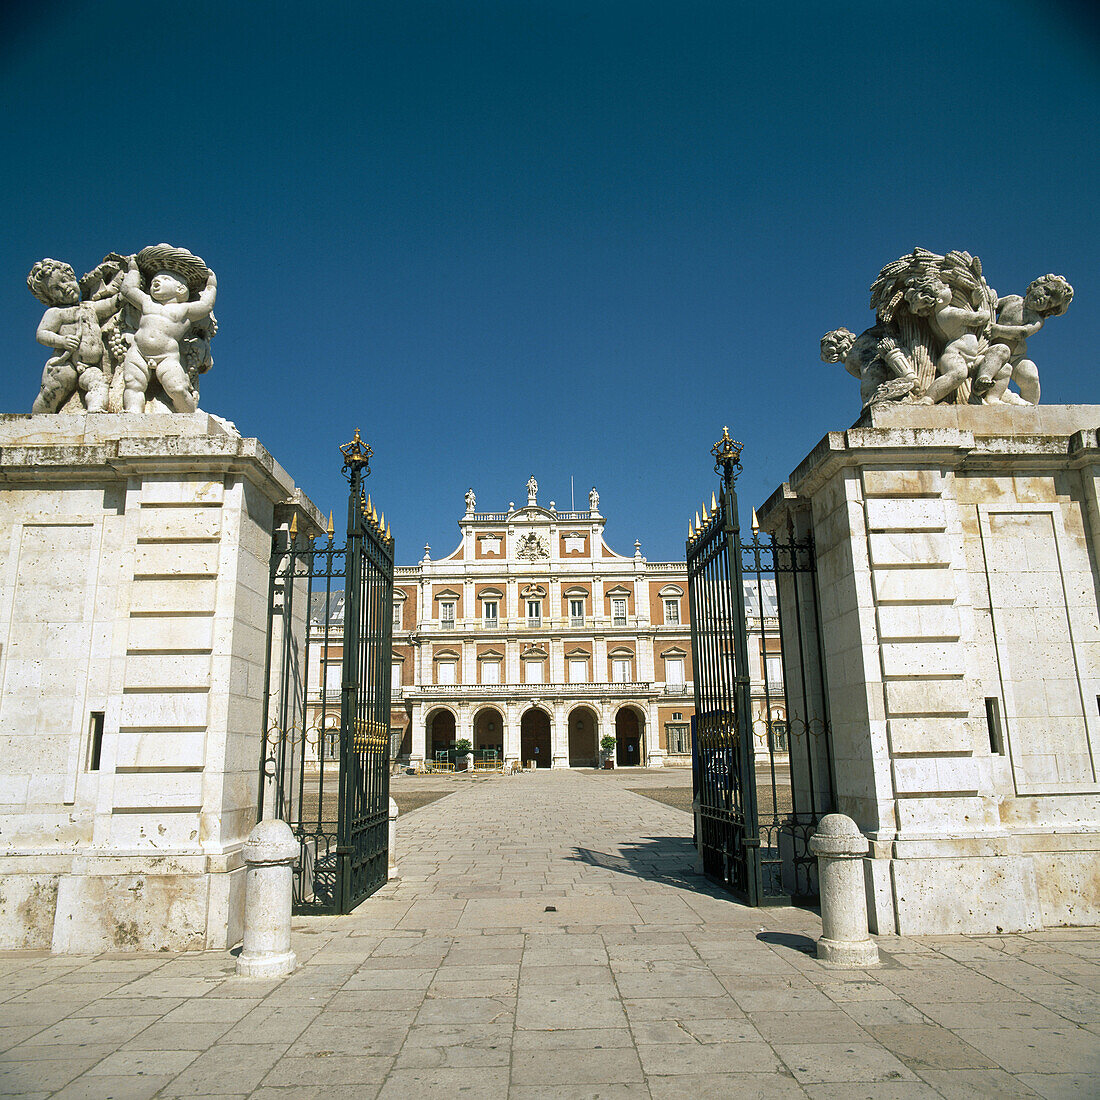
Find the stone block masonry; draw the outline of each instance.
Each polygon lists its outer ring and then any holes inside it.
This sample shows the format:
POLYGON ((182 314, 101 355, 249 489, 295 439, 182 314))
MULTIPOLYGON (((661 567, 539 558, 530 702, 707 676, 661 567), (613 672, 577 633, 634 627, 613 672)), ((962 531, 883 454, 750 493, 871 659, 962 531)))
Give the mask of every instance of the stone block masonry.
POLYGON ((1100 506, 1100 407, 901 406, 875 405, 847 432, 828 435, 759 513, 764 529, 793 529, 815 537, 832 740, 840 811, 853 817, 871 841, 866 867, 872 929, 903 934, 992 932, 1100 922, 1100 785, 1096 763, 1100 740, 1100 506))
POLYGON ((321 518, 262 446, 205 413, 185 415, 0 416, 0 922, 0 945, 73 952, 230 946, 241 938, 244 873, 241 849, 255 820, 271 534, 297 510, 300 528, 321 518))

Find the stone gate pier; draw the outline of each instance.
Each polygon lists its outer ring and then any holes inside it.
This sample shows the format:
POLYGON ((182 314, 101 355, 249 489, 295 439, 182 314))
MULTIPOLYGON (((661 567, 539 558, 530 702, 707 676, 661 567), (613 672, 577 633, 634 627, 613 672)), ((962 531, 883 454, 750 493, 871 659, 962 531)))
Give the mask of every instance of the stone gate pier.
MULTIPOLYGON (((882 403, 868 407, 850 430, 828 433, 758 513, 764 530, 813 534, 838 811, 853 818, 871 843, 865 865, 872 932, 905 934, 1015 931, 1100 922, 1100 407, 882 403)), ((798 698, 790 698, 791 720, 797 722, 798 698)))
POLYGON ((320 519, 283 469, 255 439, 242 438, 222 420, 199 412, 0 416, 0 946, 80 952, 109 949, 224 948, 240 941, 244 882, 242 850, 255 817, 272 533, 297 511, 300 529, 320 519))

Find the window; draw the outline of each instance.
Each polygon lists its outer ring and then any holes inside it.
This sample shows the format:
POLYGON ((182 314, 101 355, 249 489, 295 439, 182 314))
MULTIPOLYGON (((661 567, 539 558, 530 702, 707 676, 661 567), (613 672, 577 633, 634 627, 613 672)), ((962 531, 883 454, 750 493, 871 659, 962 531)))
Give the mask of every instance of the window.
POLYGON ((327 692, 340 692, 342 684, 342 661, 339 659, 330 659, 324 663, 324 687, 327 692))
POLYGON ((569 682, 577 684, 588 682, 587 659, 583 657, 579 658, 570 658, 568 661, 568 674, 569 682))
POLYGON ((454 601, 440 601, 440 626, 444 629, 454 629, 455 623, 455 615, 456 605, 454 601))
POLYGON ((527 614, 528 626, 535 627, 541 626, 541 600, 527 600, 527 614))
POLYGON ((783 679, 782 659, 779 655, 771 656, 765 656, 765 667, 766 675, 769 685, 774 685, 781 684, 783 679))
POLYGON ((618 683, 627 683, 632 681, 632 660, 628 656, 627 658, 612 658, 612 681, 618 683))
POLYGON ((570 620, 570 625, 573 627, 583 626, 585 619, 585 602, 583 598, 570 598, 569 602, 570 620))
POLYGON ((691 752, 689 725, 671 722, 666 724, 666 734, 667 752, 675 754, 687 754, 691 752))
POLYGON ((89 738, 88 771, 99 771, 101 766, 102 744, 103 740, 105 712, 93 711, 89 717, 89 738))
POLYGON ((680 622, 680 615, 679 600, 674 598, 666 598, 664 601, 664 620, 665 624, 678 625, 680 622))
POLYGON ((613 597, 611 601, 613 626, 623 626, 627 625, 627 601, 625 597, 613 597))
POLYGON ((769 748, 774 752, 789 752, 789 747, 787 722, 773 719, 769 724, 769 748))
POLYGON ((394 661, 391 666, 391 688, 400 688, 402 685, 402 663, 394 661))
POLYGON ((483 622, 485 627, 490 628, 497 628, 499 621, 499 601, 495 599, 489 600, 487 599, 483 601, 483 622))
POLYGON ((481 683, 484 685, 498 685, 501 681, 500 677, 501 663, 499 660, 485 660, 481 662, 481 683))
POLYGON ((393 608, 393 630, 402 630, 404 601, 395 601, 393 608))
POLYGON ((340 745, 339 730, 338 726, 329 727, 324 730, 322 748, 323 756, 326 761, 334 761, 339 759, 339 749, 340 745))
POLYGON ((437 662, 437 684, 444 685, 452 685, 456 684, 457 661, 451 660, 441 660, 437 662))
POLYGON ((668 686, 683 686, 685 682, 684 675, 684 659, 681 657, 676 658, 666 657, 664 662, 665 666, 665 681, 668 686))
POLYGON ((540 684, 544 683, 544 661, 540 659, 524 660, 525 682, 529 684, 540 684))

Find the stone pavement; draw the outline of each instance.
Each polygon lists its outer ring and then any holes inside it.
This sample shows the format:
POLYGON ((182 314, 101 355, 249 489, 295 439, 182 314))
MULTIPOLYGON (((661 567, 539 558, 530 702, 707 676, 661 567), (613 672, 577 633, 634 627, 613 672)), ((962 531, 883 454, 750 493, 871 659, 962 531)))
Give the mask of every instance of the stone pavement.
POLYGON ((28 953, 0 955, 0 1094, 57 1098, 246 1097, 262 1100, 433 1098, 801 1097, 888 1098, 1009 1096, 1092 1097, 1100 1095, 1100 930, 1055 930, 1041 934, 880 940, 885 965, 865 972, 828 971, 807 953, 821 925, 814 912, 789 908, 751 910, 735 904, 694 875, 688 816, 628 790, 636 777, 542 772, 456 783, 455 793, 408 815, 399 822, 400 878, 347 917, 296 920, 295 946, 303 965, 289 978, 273 981, 237 979, 227 953, 58 957, 28 953))

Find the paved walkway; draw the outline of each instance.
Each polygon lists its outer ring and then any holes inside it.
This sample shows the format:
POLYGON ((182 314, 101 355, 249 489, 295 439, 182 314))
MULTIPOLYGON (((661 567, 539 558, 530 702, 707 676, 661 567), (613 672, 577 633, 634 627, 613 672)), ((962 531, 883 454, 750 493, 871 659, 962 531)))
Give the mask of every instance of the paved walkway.
POLYGON ((259 1100, 434 1098, 801 1097, 888 1098, 1008 1096, 1093 1097, 1100 1095, 1100 930, 1060 930, 1024 936, 883 938, 884 966, 865 972, 828 971, 807 953, 821 925, 814 913, 795 909, 748 910, 721 896, 692 874, 688 815, 631 792, 632 778, 546 772, 457 783, 457 791, 400 821, 400 879, 347 917, 299 920, 295 944, 303 964, 291 978, 271 982, 237 979, 227 953, 98 957, 0 956, 0 1094, 46 1098, 249 1097, 259 1100))

